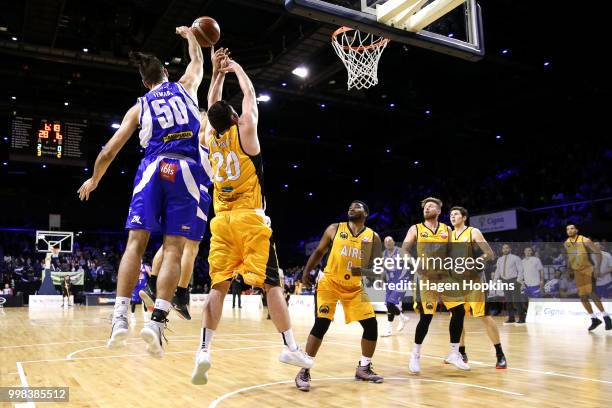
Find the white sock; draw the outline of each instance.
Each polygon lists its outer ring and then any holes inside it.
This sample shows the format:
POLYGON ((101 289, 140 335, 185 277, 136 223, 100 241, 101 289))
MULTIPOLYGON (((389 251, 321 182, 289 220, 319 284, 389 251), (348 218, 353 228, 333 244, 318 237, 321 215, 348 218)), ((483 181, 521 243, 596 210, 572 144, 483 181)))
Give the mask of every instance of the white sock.
POLYGON ((421 346, 423 345, 414 343, 412 351, 412 353, 418 356, 420 355, 421 346))
POLYGON ((126 297, 116 297, 115 302, 114 309, 113 318, 122 317, 120 316, 127 317, 128 308, 130 305, 130 298, 126 297))
POLYGON ((370 364, 372 360, 372 358, 370 357, 361 356, 360 362, 360 366, 364 367, 370 364))
POLYGON ((163 299, 157 298, 155 302, 154 307, 156 309, 162 310, 167 313, 169 312, 172 306, 170 302, 163 299))
POLYGON ((591 313, 591 318, 596 319, 597 317, 596 313, 591 313))
POLYGON ((459 351, 459 349, 460 343, 450 343, 450 347, 451 353, 458 353, 459 351))
POLYGON ((404 319, 409 319, 409 317, 408 312, 402 312, 401 317, 404 319))
POLYGON ((210 350, 213 336, 215 331, 207 328, 201 328, 201 342, 200 349, 203 350, 210 350))
POLYGON ((289 349, 291 351, 297 351, 298 347, 294 339, 292 329, 288 329, 288 330, 281 333, 284 343, 289 349))

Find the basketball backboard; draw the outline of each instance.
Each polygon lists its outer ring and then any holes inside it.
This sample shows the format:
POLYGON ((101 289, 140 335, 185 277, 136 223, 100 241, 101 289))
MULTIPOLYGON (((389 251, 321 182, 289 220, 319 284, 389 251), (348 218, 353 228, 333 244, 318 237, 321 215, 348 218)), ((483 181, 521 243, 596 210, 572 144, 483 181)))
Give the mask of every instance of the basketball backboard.
POLYGON ((59 249, 59 252, 64 253, 72 253, 73 249, 73 240, 74 236, 73 232, 47 231, 36 231, 36 251, 43 253, 52 253, 54 248, 59 249))
POLYGON ((476 0, 307 0, 285 0, 285 6, 290 13, 336 26, 345 26, 387 38, 391 40, 473 61, 481 60, 484 55, 484 39, 481 10, 476 0))

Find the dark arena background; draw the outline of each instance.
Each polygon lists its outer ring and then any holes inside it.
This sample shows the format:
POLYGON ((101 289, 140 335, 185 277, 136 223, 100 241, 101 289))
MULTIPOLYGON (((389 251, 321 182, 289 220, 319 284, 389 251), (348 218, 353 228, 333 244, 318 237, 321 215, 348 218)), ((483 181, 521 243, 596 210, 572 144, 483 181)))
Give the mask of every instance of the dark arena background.
MULTIPOLYGON (((612 211, 609 65, 606 61, 606 24, 602 17, 549 1, 471 0, 364 0, 342 1, 288 0, 22 0, 2 2, 0 24, 0 406, 118 407, 122 406, 283 407, 499 406, 604 407, 612 400, 612 324, 607 314, 612 308, 612 211), (141 97, 147 93, 132 52, 155 54, 172 83, 182 79, 193 56, 188 44, 197 27, 181 37, 175 30, 207 15, 218 21, 221 37, 215 48, 230 50, 221 65, 236 61, 254 85, 263 173, 248 180, 260 184, 273 235, 262 240, 247 224, 211 234, 210 221, 238 210, 221 212, 217 195, 229 192, 247 177, 245 169, 229 188, 230 166, 215 161, 215 141, 210 143, 211 204, 202 241, 187 263, 176 264, 171 285, 171 240, 165 243, 157 269, 153 258, 164 240, 155 230, 142 253, 132 252, 125 224, 144 152, 137 129, 118 153, 88 200, 80 200, 78 190, 94 173, 97 156, 106 150, 130 108, 142 109, 141 97), (516 284, 516 289, 494 287, 481 291, 482 315, 467 306, 475 301, 466 294, 455 310, 442 290, 429 300, 420 284, 433 278, 418 267, 371 269, 365 263, 395 254, 422 256, 420 242, 452 242, 465 227, 450 215, 456 205, 468 210, 469 239, 475 256, 486 260, 477 282, 516 284), (176 295, 146 310, 136 288, 130 309, 120 309, 128 274, 159 295, 162 282, 176 295), (357 59, 343 65, 342 53, 364 59, 368 69, 378 68, 364 88, 347 90, 347 71, 356 70, 357 59), (222 248, 242 251, 241 260, 213 283, 215 250, 223 264, 231 256, 211 243, 226 234, 222 248), (332 34, 341 26, 350 26, 366 42, 334 50, 332 34), (282 291, 249 280, 251 274, 276 275, 275 246, 282 291), (163 344, 164 358, 154 359, 142 327, 157 327, 155 342, 163 344), (127 321, 123 348, 106 347, 119 319, 127 321), (279 363, 279 351, 315 361, 311 369, 279 363), (213 308, 219 298, 221 319, 211 345, 211 323, 201 318, 213 308), (415 33, 409 27, 423 11, 445 9, 415 33), (211 354, 207 384, 194 385, 200 359, 211 354), (416 285, 396 292, 386 285, 399 279, 416 285), (261 269, 249 270, 252 252, 265 257, 261 269), (165 304, 172 304, 165 333, 159 317, 165 304), (343 276, 361 296, 349 301, 343 276), (373 309, 373 319, 349 318, 359 311, 373 309), (383 242, 365 232, 355 234, 364 222, 383 242), (281 320, 282 309, 291 320, 291 335, 281 320), (183 286, 177 275, 193 268, 183 286), (324 339, 318 354, 311 344, 324 339), (440 217, 427 215, 429 205, 440 217), (404 23, 396 19, 411 10, 404 23), (347 261, 352 249, 360 255, 347 261)), ((238 126, 244 130, 243 98, 248 99, 236 72, 225 73, 222 97, 242 116, 238 126)), ((204 75, 197 93, 200 110, 207 110, 212 71, 210 48, 202 48, 204 75)), ((235 136, 242 164, 258 163, 244 151, 245 130, 235 136)), ((173 215, 159 216, 164 229, 173 215)), ((154 201, 166 209, 167 197, 154 201)), ((457 270, 443 273, 452 280, 457 270)))

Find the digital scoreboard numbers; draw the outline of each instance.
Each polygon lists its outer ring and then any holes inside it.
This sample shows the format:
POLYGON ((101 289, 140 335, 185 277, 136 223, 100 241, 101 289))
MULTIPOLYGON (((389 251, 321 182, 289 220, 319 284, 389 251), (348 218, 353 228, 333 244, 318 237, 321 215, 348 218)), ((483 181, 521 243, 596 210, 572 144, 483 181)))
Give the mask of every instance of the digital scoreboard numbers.
POLYGON ((11 147, 8 158, 15 161, 36 162, 48 164, 59 164, 79 166, 86 166, 86 157, 83 147, 83 139, 87 129, 87 121, 67 121, 62 119, 20 116, 15 115, 11 120, 11 147))
POLYGON ((62 156, 63 144, 62 125, 60 122, 50 123, 44 120, 41 122, 41 128, 37 131, 38 136, 37 145, 37 157, 55 157, 61 160, 62 156))

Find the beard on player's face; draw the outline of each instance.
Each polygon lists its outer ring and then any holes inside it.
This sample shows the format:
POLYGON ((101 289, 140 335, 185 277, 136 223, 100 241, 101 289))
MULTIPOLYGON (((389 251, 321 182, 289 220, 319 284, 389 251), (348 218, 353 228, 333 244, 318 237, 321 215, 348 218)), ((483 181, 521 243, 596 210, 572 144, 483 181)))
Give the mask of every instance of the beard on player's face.
POLYGON ((349 221, 354 221, 352 222, 365 220, 365 213, 362 211, 357 212, 353 211, 349 211, 348 216, 349 221))
POLYGON ((439 212, 434 210, 425 209, 423 213, 424 219, 427 220, 435 220, 438 218, 439 214, 439 212))

